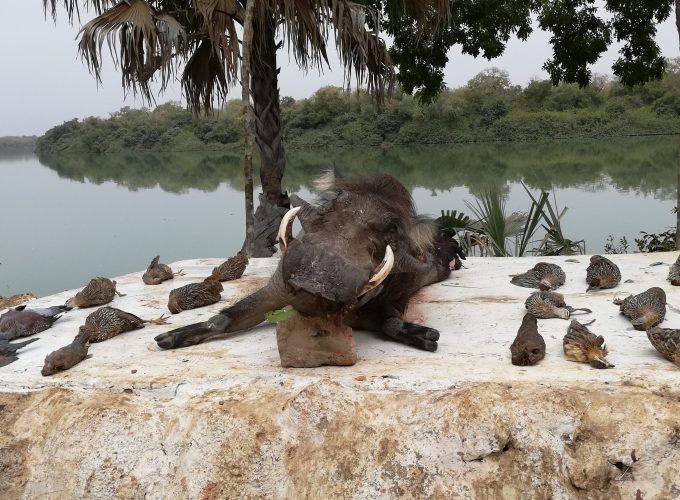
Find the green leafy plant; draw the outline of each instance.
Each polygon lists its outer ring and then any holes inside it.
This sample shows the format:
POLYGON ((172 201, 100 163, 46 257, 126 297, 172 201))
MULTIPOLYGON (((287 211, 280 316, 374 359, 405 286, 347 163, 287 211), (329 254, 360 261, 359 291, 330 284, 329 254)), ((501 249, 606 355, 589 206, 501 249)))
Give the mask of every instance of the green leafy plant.
POLYGON ((619 243, 617 244, 614 243, 614 237, 610 234, 605 242, 604 247, 605 254, 623 254, 628 253, 629 244, 626 237, 624 236, 619 239, 619 243))
POLYGON ((477 243, 484 249, 487 254, 499 257, 511 255, 507 248, 508 239, 521 233, 527 218, 526 214, 518 213, 506 214, 506 197, 499 189, 495 188, 484 191, 474 204, 466 201, 466 205, 477 216, 478 232, 474 237, 477 243))
POLYGON ((566 206, 560 211, 549 200, 550 194, 544 191, 536 198, 523 183, 522 184, 532 202, 527 212, 506 213, 506 196, 498 189, 486 190, 474 203, 466 202, 476 219, 456 211, 442 211, 441 217, 437 219, 443 236, 449 238, 457 236, 467 253, 475 255, 478 251, 481 256, 489 255, 496 256, 522 256, 529 252, 539 255, 571 255, 577 253, 585 253, 585 244, 583 240, 574 241, 564 236, 561 224, 561 220, 567 210, 566 206), (534 238, 540 228, 545 232, 539 241, 534 238), (514 248, 511 247, 514 238, 514 248))
POLYGON ((634 240, 640 252, 657 252, 672 251, 676 249, 676 243, 675 239, 676 235, 675 229, 671 228, 658 234, 641 231, 642 237, 634 240))

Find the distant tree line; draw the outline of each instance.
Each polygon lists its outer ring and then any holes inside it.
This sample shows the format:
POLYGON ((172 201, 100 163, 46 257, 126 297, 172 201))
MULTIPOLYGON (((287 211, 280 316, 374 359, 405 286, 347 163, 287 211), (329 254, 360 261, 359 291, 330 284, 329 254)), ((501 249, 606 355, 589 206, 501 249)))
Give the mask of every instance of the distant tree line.
MULTIPOLYGON (((680 58, 667 61, 667 71, 662 78, 643 85, 626 86, 605 76, 595 76, 587 87, 570 84, 553 85, 549 80, 534 80, 524 87, 512 85, 506 72, 493 68, 480 72, 463 87, 443 91, 436 102, 422 105, 415 98, 399 92, 387 103, 379 106, 365 93, 330 87, 322 88, 309 98, 297 100, 287 97, 281 99, 284 139, 289 146, 297 149, 344 146, 395 144, 409 145, 459 143, 485 141, 523 141, 543 139, 668 134, 677 133, 680 114, 680 58)), ((232 100, 211 116, 193 114, 176 103, 165 103, 152 110, 123 108, 106 119, 94 118, 68 121, 47 131, 38 141, 38 153, 43 154, 66 152, 81 154, 100 154, 134 150, 157 151, 230 150, 241 145, 240 104, 232 100)))
POLYGON ((35 151, 36 145, 38 138, 37 136, 6 136, 4 137, 0 137, 0 156, 11 156, 32 153, 35 151))

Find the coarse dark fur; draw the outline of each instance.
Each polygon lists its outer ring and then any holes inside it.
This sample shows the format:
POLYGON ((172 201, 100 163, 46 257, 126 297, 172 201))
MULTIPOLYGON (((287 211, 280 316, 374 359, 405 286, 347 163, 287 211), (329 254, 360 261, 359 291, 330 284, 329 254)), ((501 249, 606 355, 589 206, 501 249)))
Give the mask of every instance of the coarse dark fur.
POLYGON ((223 334, 251 328, 263 321, 265 313, 289 305, 302 314, 313 316, 342 314, 346 324, 357 328, 380 332, 391 339, 429 351, 436 351, 439 332, 431 328, 403 321, 402 317, 411 296, 424 286, 447 278, 450 273, 449 263, 454 260, 458 268, 464 255, 454 240, 437 240, 435 224, 416 213, 410 193, 398 180, 389 175, 376 173, 345 179, 331 174, 316 184, 322 190, 319 203, 312 205, 297 197, 291 197, 292 204, 301 208, 298 214, 303 231, 290 241, 276 271, 265 287, 223 310, 206 322, 185 326, 157 336, 156 341, 161 348, 173 348, 193 345, 223 334), (394 265, 390 274, 379 286, 362 295, 363 289, 384 257, 388 244, 394 252, 394 265))

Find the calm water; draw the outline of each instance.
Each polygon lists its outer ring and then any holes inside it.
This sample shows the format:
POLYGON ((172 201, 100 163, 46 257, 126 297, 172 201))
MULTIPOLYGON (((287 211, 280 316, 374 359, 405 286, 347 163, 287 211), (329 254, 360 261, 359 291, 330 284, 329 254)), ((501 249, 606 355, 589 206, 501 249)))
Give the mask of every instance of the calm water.
MULTIPOLYGON (((240 158, 234 155, 186 153, 182 154, 132 154, 98 159, 17 157, 0 159, 0 208, 3 220, 0 238, 0 296, 29 291, 41 296, 81 286, 93 276, 114 276, 144 269, 152 257, 160 253, 163 262, 200 257, 227 257, 242 247, 244 216, 240 158)), ((311 181, 320 171, 334 164, 348 173, 382 170, 396 175, 412 191, 420 212, 438 215, 442 209, 458 210, 472 215, 464 202, 494 184, 508 193, 507 211, 527 211, 530 201, 520 183, 524 181, 536 195, 541 188, 553 192, 560 207, 569 207, 563 221, 564 235, 574 240, 585 239, 588 253, 602 252, 607 235, 627 236, 632 252, 638 231, 659 232, 674 225, 676 139, 671 137, 499 145, 436 146, 382 149, 345 149, 320 153, 304 152, 290 154, 285 181, 287 189, 309 199, 311 181)))

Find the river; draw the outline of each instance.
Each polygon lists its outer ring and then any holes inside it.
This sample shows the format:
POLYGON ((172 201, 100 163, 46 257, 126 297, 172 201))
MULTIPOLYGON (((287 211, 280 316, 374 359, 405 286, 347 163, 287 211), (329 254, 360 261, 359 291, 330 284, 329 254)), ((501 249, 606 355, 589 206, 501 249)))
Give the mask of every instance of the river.
MULTIPOLYGON (((153 256, 160 254, 163 262, 202 257, 228 257, 240 249, 243 237, 244 211, 241 159, 236 154, 210 153, 126 154, 94 158, 71 157, 39 158, 33 155, 0 157, 0 208, 3 218, 0 240, 0 296, 29 291, 40 296, 82 286, 93 276, 114 276, 144 269, 153 256)), ((493 186, 507 193, 507 212, 528 210, 531 201, 520 183, 524 182, 535 195, 547 189, 559 208, 569 207, 562 220, 564 235, 573 240, 585 240, 587 253, 602 253, 608 235, 628 238, 630 252, 636 249, 634 239, 643 231, 659 233, 674 225, 677 143, 675 137, 653 137, 510 144, 479 144, 289 152, 285 182, 287 191, 311 199, 311 180, 332 164, 349 174, 365 171, 384 171, 397 176, 411 191, 420 212, 438 216, 442 210, 457 210, 473 216, 466 203, 493 186)))

